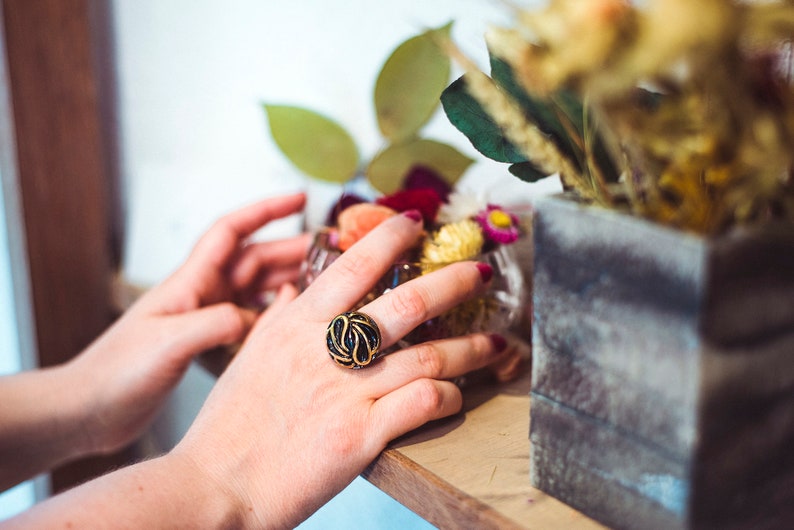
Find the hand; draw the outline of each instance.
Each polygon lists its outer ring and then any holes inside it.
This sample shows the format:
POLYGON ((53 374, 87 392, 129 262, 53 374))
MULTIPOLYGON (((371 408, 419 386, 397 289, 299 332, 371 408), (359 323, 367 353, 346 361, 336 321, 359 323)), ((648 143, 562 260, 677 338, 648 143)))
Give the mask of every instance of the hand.
MULTIPOLYGON (((310 514, 362 472, 389 441, 433 419, 456 413, 462 405, 461 390, 448 380, 499 360, 505 345, 503 339, 482 334, 436 341, 392 353, 357 371, 334 365, 325 349, 325 328, 333 316, 348 310, 367 293, 398 256, 418 240, 422 224, 403 214, 388 219, 345 253, 299 296, 293 289, 283 289, 277 301, 262 316, 228 369, 220 378, 187 436, 167 458, 193 470, 202 479, 192 479, 219 495, 225 494, 245 522, 255 527, 291 527, 310 514)), ((490 274, 487 266, 462 261, 406 283, 361 308, 379 323, 384 347, 388 347, 420 323, 481 292, 490 274)))
POLYGON ((263 291, 272 290, 297 279, 300 265, 308 245, 308 235, 275 242, 246 244, 249 237, 267 222, 302 211, 305 195, 297 194, 262 201, 222 218, 201 238, 184 264, 163 283, 147 292, 102 336, 66 366, 75 389, 86 393, 85 402, 89 404, 83 431, 91 437, 86 442, 88 452, 111 451, 129 443, 147 427, 170 392, 180 380, 192 359, 201 352, 214 347, 242 342, 259 313, 249 307, 263 291))

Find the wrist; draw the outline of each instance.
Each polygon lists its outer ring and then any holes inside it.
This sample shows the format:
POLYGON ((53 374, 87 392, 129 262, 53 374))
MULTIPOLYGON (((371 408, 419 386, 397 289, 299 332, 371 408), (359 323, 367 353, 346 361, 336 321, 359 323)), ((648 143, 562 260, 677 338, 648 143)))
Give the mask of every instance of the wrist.
POLYGON ((90 377, 75 359, 52 370, 58 372, 61 387, 66 386, 62 402, 63 414, 62 428, 72 445, 76 457, 80 457, 105 453, 104 445, 101 441, 101 434, 104 429, 97 413, 97 404, 99 400, 95 394, 96 385, 89 381, 90 377))
POLYGON ((156 465, 161 466, 161 472, 167 477, 178 477, 178 488, 181 494, 185 496, 188 501, 197 525, 206 528, 244 528, 253 527, 249 522, 251 510, 233 490, 230 485, 212 475, 204 465, 186 452, 177 450, 156 459, 156 465))
POLYGON ((3 427, 0 437, 0 461, 4 462, 0 469, 0 490, 86 454, 90 443, 84 428, 84 402, 65 368, 60 366, 24 372, 4 377, 0 392, 0 400, 3 404, 1 416, 3 427))
POLYGON ((87 423, 88 411, 83 386, 73 379, 67 364, 44 369, 32 373, 40 378, 36 383, 40 391, 38 398, 30 396, 33 405, 43 412, 40 418, 42 423, 33 430, 48 433, 46 438, 52 442, 49 452, 56 460, 56 465, 90 454, 92 446, 90 432, 87 423), (42 430, 41 425, 47 425, 42 430))
POLYGON ((77 528, 243 528, 244 522, 239 510, 221 493, 217 491, 212 483, 205 481, 200 469, 188 461, 173 455, 165 455, 117 470, 52 497, 20 515, 17 521, 20 527, 43 528, 53 528, 69 521, 69 526, 77 528))

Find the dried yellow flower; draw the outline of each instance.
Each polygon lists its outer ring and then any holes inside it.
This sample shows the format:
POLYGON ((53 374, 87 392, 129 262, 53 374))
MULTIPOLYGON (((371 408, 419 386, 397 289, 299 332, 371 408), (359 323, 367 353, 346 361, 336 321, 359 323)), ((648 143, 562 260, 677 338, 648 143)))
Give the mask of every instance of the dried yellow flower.
MULTIPOLYGON (((523 32, 529 37, 522 52, 524 60, 510 63, 518 66, 517 74, 527 88, 539 94, 549 94, 568 81, 590 71, 593 65, 606 66, 618 53, 627 36, 636 30, 636 18, 629 2, 623 0, 553 0, 544 10, 523 12, 518 20, 523 32)), ((496 45, 492 48, 498 56, 503 48, 496 45)), ((488 43, 495 45, 497 41, 493 40, 488 43)))
POLYGON ((422 265, 441 265, 475 258, 481 251, 485 240, 478 222, 468 219, 455 223, 444 225, 427 239, 423 247, 421 260, 422 265))

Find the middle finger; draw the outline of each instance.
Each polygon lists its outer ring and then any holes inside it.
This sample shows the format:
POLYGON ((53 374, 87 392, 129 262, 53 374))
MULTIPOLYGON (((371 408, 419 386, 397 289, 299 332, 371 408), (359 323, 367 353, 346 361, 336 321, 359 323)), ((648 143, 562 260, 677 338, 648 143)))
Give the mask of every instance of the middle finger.
POLYGON ((458 262, 405 283, 386 293, 362 307, 360 311, 372 317, 378 324, 381 334, 383 348, 388 348, 420 324, 451 309, 472 296, 482 291, 492 273, 492 268, 486 264, 475 262, 458 262))
POLYGON ((305 314, 326 321, 336 315, 349 309, 366 295, 394 262, 402 252, 415 245, 422 229, 421 217, 416 218, 411 211, 391 217, 384 221, 336 259, 333 263, 308 286, 302 297, 301 303, 305 304, 305 314))

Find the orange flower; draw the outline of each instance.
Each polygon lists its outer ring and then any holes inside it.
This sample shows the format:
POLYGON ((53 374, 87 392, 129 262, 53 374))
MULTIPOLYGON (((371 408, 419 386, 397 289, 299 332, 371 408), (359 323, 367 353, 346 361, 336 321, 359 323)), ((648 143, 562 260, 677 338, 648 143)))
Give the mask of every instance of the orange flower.
POLYGON ((370 203, 360 203, 349 207, 342 211, 338 217, 339 239, 339 250, 344 251, 350 248, 353 244, 386 219, 396 214, 396 211, 388 207, 370 203))

